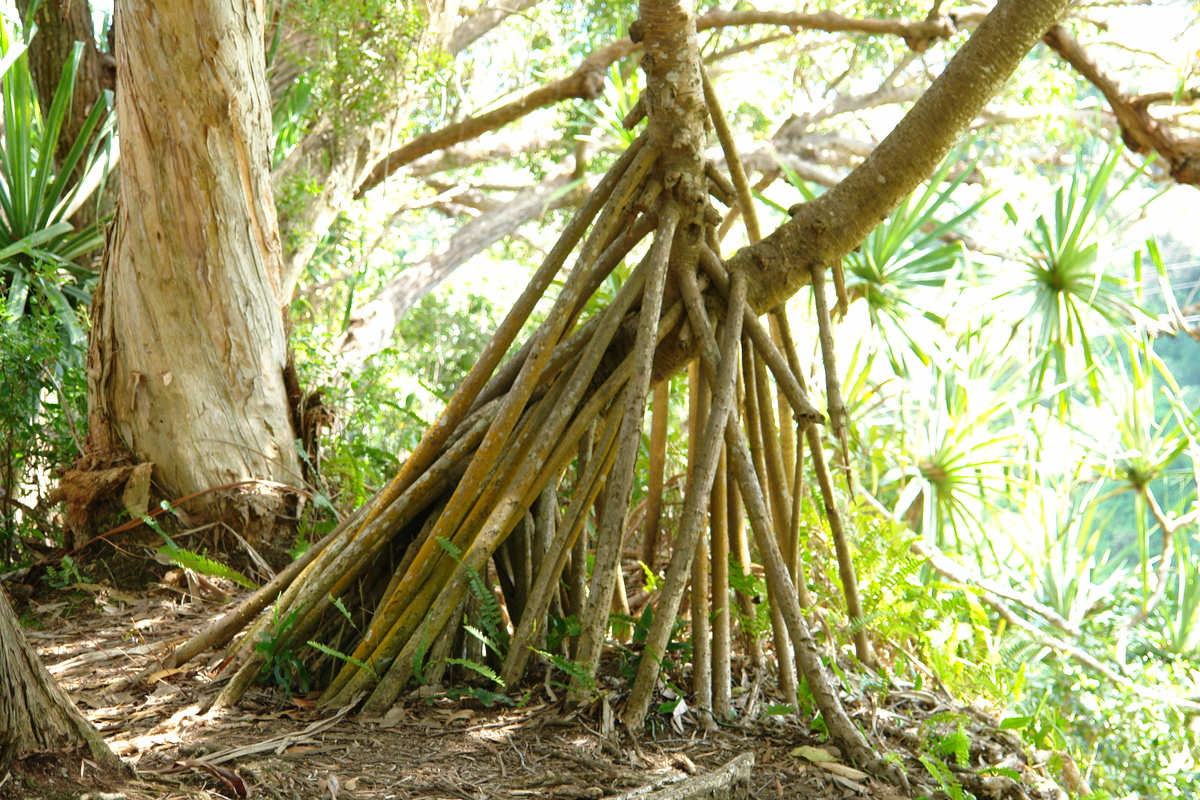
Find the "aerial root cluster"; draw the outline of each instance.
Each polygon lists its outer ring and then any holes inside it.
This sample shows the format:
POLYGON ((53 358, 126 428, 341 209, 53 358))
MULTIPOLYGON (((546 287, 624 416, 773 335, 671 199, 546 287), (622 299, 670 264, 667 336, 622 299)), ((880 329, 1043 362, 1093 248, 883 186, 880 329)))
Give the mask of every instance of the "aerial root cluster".
MULTIPOLYGON (((690 584, 694 628, 713 620, 712 648, 697 645, 692 681, 706 722, 730 717, 731 629, 729 553, 747 570, 751 559, 743 513, 767 578, 777 676, 789 702, 796 703, 797 675, 803 678, 832 735, 854 762, 890 774, 847 715, 827 675, 802 609, 810 605, 801 553, 825 550, 821 537, 803 541, 800 508, 806 454, 819 485, 852 621, 861 616, 846 537, 817 424, 822 416, 808 398, 797 348, 785 315, 771 313, 769 331, 747 303, 749 275, 728 271, 718 253, 720 233, 706 199, 699 204, 664 185, 663 152, 643 134, 608 171, 575 215, 450 402, 388 485, 277 579, 175 653, 175 664, 249 629, 227 654, 232 677, 214 702, 233 705, 263 670, 268 652, 295 652, 312 639, 343 658, 319 657, 334 671, 320 702, 330 708, 362 701, 365 711, 381 712, 393 704, 412 677, 437 678, 475 601, 471 588, 495 561, 512 639, 496 661, 503 686, 521 682, 535 650, 545 650, 549 620, 575 616, 581 627, 561 654, 574 663, 570 699, 590 701, 614 598, 627 606, 620 565, 631 526, 627 523, 649 397, 659 383, 657 414, 664 414, 670 374, 691 362, 688 474, 684 502, 623 719, 631 733, 642 729, 676 619, 690 584), (576 260, 538 329, 502 367, 500 361, 573 252, 576 260), (641 258, 604 309, 588 313, 613 271, 636 250, 641 258), (775 409, 793 418, 796 427, 776 424, 775 409), (594 508, 595 539, 581 535, 594 508)), ((745 219, 751 239, 759 237, 746 180, 716 99, 707 85, 708 107, 732 171, 729 178, 704 163, 702 184, 745 219)), ((844 440, 843 416, 821 273, 813 276, 832 428, 844 440)), ((860 624, 854 637, 860 660, 873 659, 860 624)), ((663 436, 650 460, 662 484, 663 436)))

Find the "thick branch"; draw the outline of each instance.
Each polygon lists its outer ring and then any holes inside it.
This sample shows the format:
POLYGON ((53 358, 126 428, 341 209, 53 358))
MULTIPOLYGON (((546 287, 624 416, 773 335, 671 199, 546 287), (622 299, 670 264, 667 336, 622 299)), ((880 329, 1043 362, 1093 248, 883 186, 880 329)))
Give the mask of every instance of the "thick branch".
POLYGON ((623 39, 588 56, 571 75, 549 83, 530 91, 517 100, 486 113, 465 119, 438 130, 414 138, 382 159, 360 183, 355 193, 355 198, 360 198, 400 168, 416 159, 437 151, 477 137, 514 121, 540 108, 571 98, 596 99, 603 89, 605 72, 612 63, 634 51, 635 47, 628 39, 623 39))
MULTIPOLYGON (((395 150, 377 164, 357 188, 355 197, 360 198, 397 170, 416 159, 494 130, 534 111, 566 99, 595 99, 602 91, 606 70, 611 64, 635 51, 639 47, 628 39, 622 39, 589 55, 571 75, 532 90, 516 100, 492 111, 457 122, 439 130, 416 137, 395 150)), ((958 31, 951 17, 930 20, 856 19, 828 12, 809 14, 796 12, 715 11, 696 18, 697 31, 733 26, 770 25, 835 32, 849 31, 903 36, 914 48, 921 49, 931 39, 949 37, 958 31)))
POLYGON ((1066 0, 1002 0, 912 109, 866 161, 837 186, 814 201, 798 207, 794 219, 757 244, 744 248, 731 260, 731 268, 743 268, 756 277, 751 288, 751 305, 761 313, 773 308, 809 283, 808 264, 830 267, 861 242, 923 179, 927 178, 979 112, 1009 78, 1022 59, 1070 3, 1066 0))
POLYGON ((697 18, 697 30, 704 30, 722 27, 757 25, 766 25, 817 30, 828 32, 846 32, 891 35, 900 36, 912 45, 917 42, 927 42, 934 39, 948 38, 959 31, 953 15, 921 20, 885 19, 864 19, 848 17, 829 11, 813 14, 798 12, 746 10, 738 11, 713 10, 697 18))
MULTIPOLYGON (((1144 155, 1157 152, 1170 166, 1169 175, 1178 182, 1200 186, 1200 138, 1179 139, 1159 120, 1149 114, 1148 105, 1169 100, 1174 96, 1161 93, 1138 96, 1125 95, 1120 88, 1088 55, 1078 41, 1059 25, 1055 25, 1042 38, 1052 48, 1081 75, 1103 93, 1117 119, 1125 143, 1134 151, 1144 155)), ((1184 102, 1195 102, 1200 95, 1196 90, 1185 91, 1179 99, 1184 102)))

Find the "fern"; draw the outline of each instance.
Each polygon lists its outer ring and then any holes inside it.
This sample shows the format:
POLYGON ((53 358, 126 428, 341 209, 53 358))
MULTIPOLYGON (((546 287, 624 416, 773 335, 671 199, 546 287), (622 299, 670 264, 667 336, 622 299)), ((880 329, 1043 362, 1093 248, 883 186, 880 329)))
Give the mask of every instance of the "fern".
POLYGON ((474 636, 479 641, 496 653, 501 653, 501 645, 494 640, 493 638, 477 628, 471 625, 464 624, 463 628, 474 636))
POLYGON ((331 603, 344 617, 354 630, 358 630, 358 626, 355 624, 349 611, 344 604, 341 599, 330 595, 329 599, 331 603))
POLYGON ((423 635, 413 656, 412 667, 412 673, 417 682, 423 684, 426 682, 424 675, 425 659, 428 647, 428 638, 423 635))
POLYGON ((445 663, 451 665, 457 665, 465 667, 473 671, 483 677, 502 687, 506 687, 504 681, 491 668, 470 659, 460 658, 446 658, 445 663))
POLYGON ((166 545, 157 551, 172 563, 181 568, 210 577, 224 578, 250 590, 258 588, 256 584, 240 572, 226 565, 177 545, 155 520, 147 515, 142 515, 143 522, 162 537, 166 545))
POLYGON ((584 665, 554 653, 530 647, 532 651, 546 658, 557 668, 571 678, 577 681, 589 692, 594 691, 596 685, 594 676, 584 665))
POLYGON ((943 791, 953 800, 966 800, 965 792, 948 767, 936 759, 923 755, 918 757, 929 773, 938 783, 943 791))
POLYGON ((957 730, 934 742, 930 752, 936 755, 947 756, 953 755, 956 759, 959 766, 966 767, 969 763, 970 738, 961 723, 957 730))
POLYGON ((247 589, 256 589, 257 585, 243 574, 224 564, 207 557, 185 549, 174 546, 169 546, 158 550, 177 566, 206 576, 224 578, 229 580, 247 589))
POLYGON ((459 548, 446 538, 438 537, 438 543, 460 566, 467 576, 469 589, 479 605, 482 613, 480 621, 484 633, 472 631, 480 640, 490 647, 500 658, 505 656, 509 643, 509 636, 498 600, 482 579, 477 570, 463 561, 459 548))
POLYGON ((333 648, 319 642, 310 639, 306 644, 321 652, 353 665, 367 672, 377 680, 381 676, 367 663, 347 655, 333 648))
POLYGON ((306 667, 287 644, 288 636, 296 621, 300 610, 294 610, 285 617, 280 619, 277 605, 273 612, 273 625, 274 633, 263 631, 259 634, 259 641, 255 642, 254 649, 264 657, 262 676, 272 675, 277 686, 290 696, 293 684, 299 684, 301 693, 308 693, 308 676, 306 667))

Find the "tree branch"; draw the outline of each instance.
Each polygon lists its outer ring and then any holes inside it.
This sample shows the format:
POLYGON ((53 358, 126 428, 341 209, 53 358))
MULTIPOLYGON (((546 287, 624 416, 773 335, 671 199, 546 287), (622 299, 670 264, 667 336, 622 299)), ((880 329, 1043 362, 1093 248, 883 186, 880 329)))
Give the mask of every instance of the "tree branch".
MULTIPOLYGON (((628 39, 622 39, 588 55, 571 75, 530 91, 517 100, 489 112, 454 123, 439 130, 416 137, 395 150, 377 164, 356 189, 355 198, 359 198, 409 162, 443 148, 449 147, 505 125, 535 110, 566 99, 595 99, 602 91, 607 67, 639 48, 628 39)), ((828 12, 808 14, 796 12, 714 11, 696 18, 697 31, 733 26, 770 25, 833 32, 855 32, 903 36, 912 48, 923 50, 932 39, 949 37, 958 31, 953 17, 947 16, 931 20, 856 19, 828 12)))
POLYGON ((634 51, 637 47, 626 38, 588 55, 570 76, 551 82, 528 92, 517 100, 486 113, 468 118, 412 139, 383 158, 359 184, 353 196, 358 199, 403 166, 423 156, 477 137, 516 120, 540 108, 551 105, 565 99, 594 99, 599 96, 604 86, 605 72, 612 63, 634 51))
POLYGON ((882 19, 864 19, 848 17, 829 11, 813 14, 798 12, 777 12, 752 10, 734 11, 713 10, 697 18, 697 31, 723 27, 761 25, 809 29, 827 32, 845 32, 890 35, 902 37, 910 47, 919 52, 924 50, 932 40, 948 38, 958 32, 957 18, 951 14, 923 20, 882 19))
POLYGON ((499 3, 481 8, 473 15, 458 25, 451 35, 447 48, 450 53, 456 55, 513 14, 518 14, 537 4, 541 0, 504 0, 499 3))
MULTIPOLYGON (((1157 153, 1168 163, 1170 176, 1179 183, 1200 186, 1200 138, 1179 139, 1162 122, 1149 114, 1148 108, 1151 104, 1176 100, 1176 95, 1162 92, 1143 95, 1126 95, 1120 88, 1088 55, 1078 41, 1059 25, 1054 25, 1042 39, 1078 72, 1104 95, 1117 119, 1125 143, 1134 151, 1143 155, 1157 153)), ((1200 91, 1194 89, 1182 92, 1177 99, 1183 102, 1194 102, 1200 98, 1200 91)))
POLYGON ((976 116, 1013 73, 1019 63, 1069 5, 1068 0, 1001 0, 917 103, 871 155, 840 184, 812 202, 796 207, 794 218, 759 243, 742 249, 730 262, 756 276, 751 288, 751 304, 758 313, 770 310, 809 283, 808 265, 832 266, 851 250, 932 172, 976 116))

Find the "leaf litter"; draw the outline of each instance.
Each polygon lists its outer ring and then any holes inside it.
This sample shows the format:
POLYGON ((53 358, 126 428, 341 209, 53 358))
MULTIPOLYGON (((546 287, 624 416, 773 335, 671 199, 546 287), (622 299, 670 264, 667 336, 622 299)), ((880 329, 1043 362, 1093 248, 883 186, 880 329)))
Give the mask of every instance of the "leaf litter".
MULTIPOLYGON (((819 800, 873 800, 960 795, 1001 800, 1056 800, 1068 796, 1052 777, 1065 772, 1060 753, 1026 753, 1017 737, 986 712, 959 704, 944 693, 900 688, 880 699, 842 690, 848 710, 877 746, 903 766, 911 784, 907 790, 884 783, 840 761, 840 754, 796 714, 765 713, 752 723, 704 728, 698 710, 678 702, 653 720, 647 736, 634 743, 611 718, 620 716, 628 686, 614 674, 601 678, 602 699, 581 709, 570 709, 549 684, 531 689, 519 708, 485 708, 468 698, 451 698, 434 686, 414 690, 382 715, 317 712, 313 696, 289 698, 273 687, 255 687, 235 710, 200 711, 221 685, 213 679, 221 654, 212 652, 183 667, 155 672, 150 685, 117 692, 110 689, 154 664, 157 654, 183 641, 222 606, 173 594, 117 595, 98 587, 75 589, 66 602, 30 603, 22 612, 28 636, 51 671, 134 773, 132 779, 103 774, 80 752, 31 754, 0 774, 0 800, 215 800, 231 798, 366 800, 522 800, 526 798, 577 798, 686 796, 688 782, 701 782, 738 758, 754 760, 747 777, 725 794, 694 795, 819 800), (931 759, 930 741, 948 718, 967 736, 968 764, 960 764, 952 753, 938 759, 940 780, 921 761, 931 759)), ((771 678, 757 675, 740 695, 741 702, 778 712, 771 678)))

